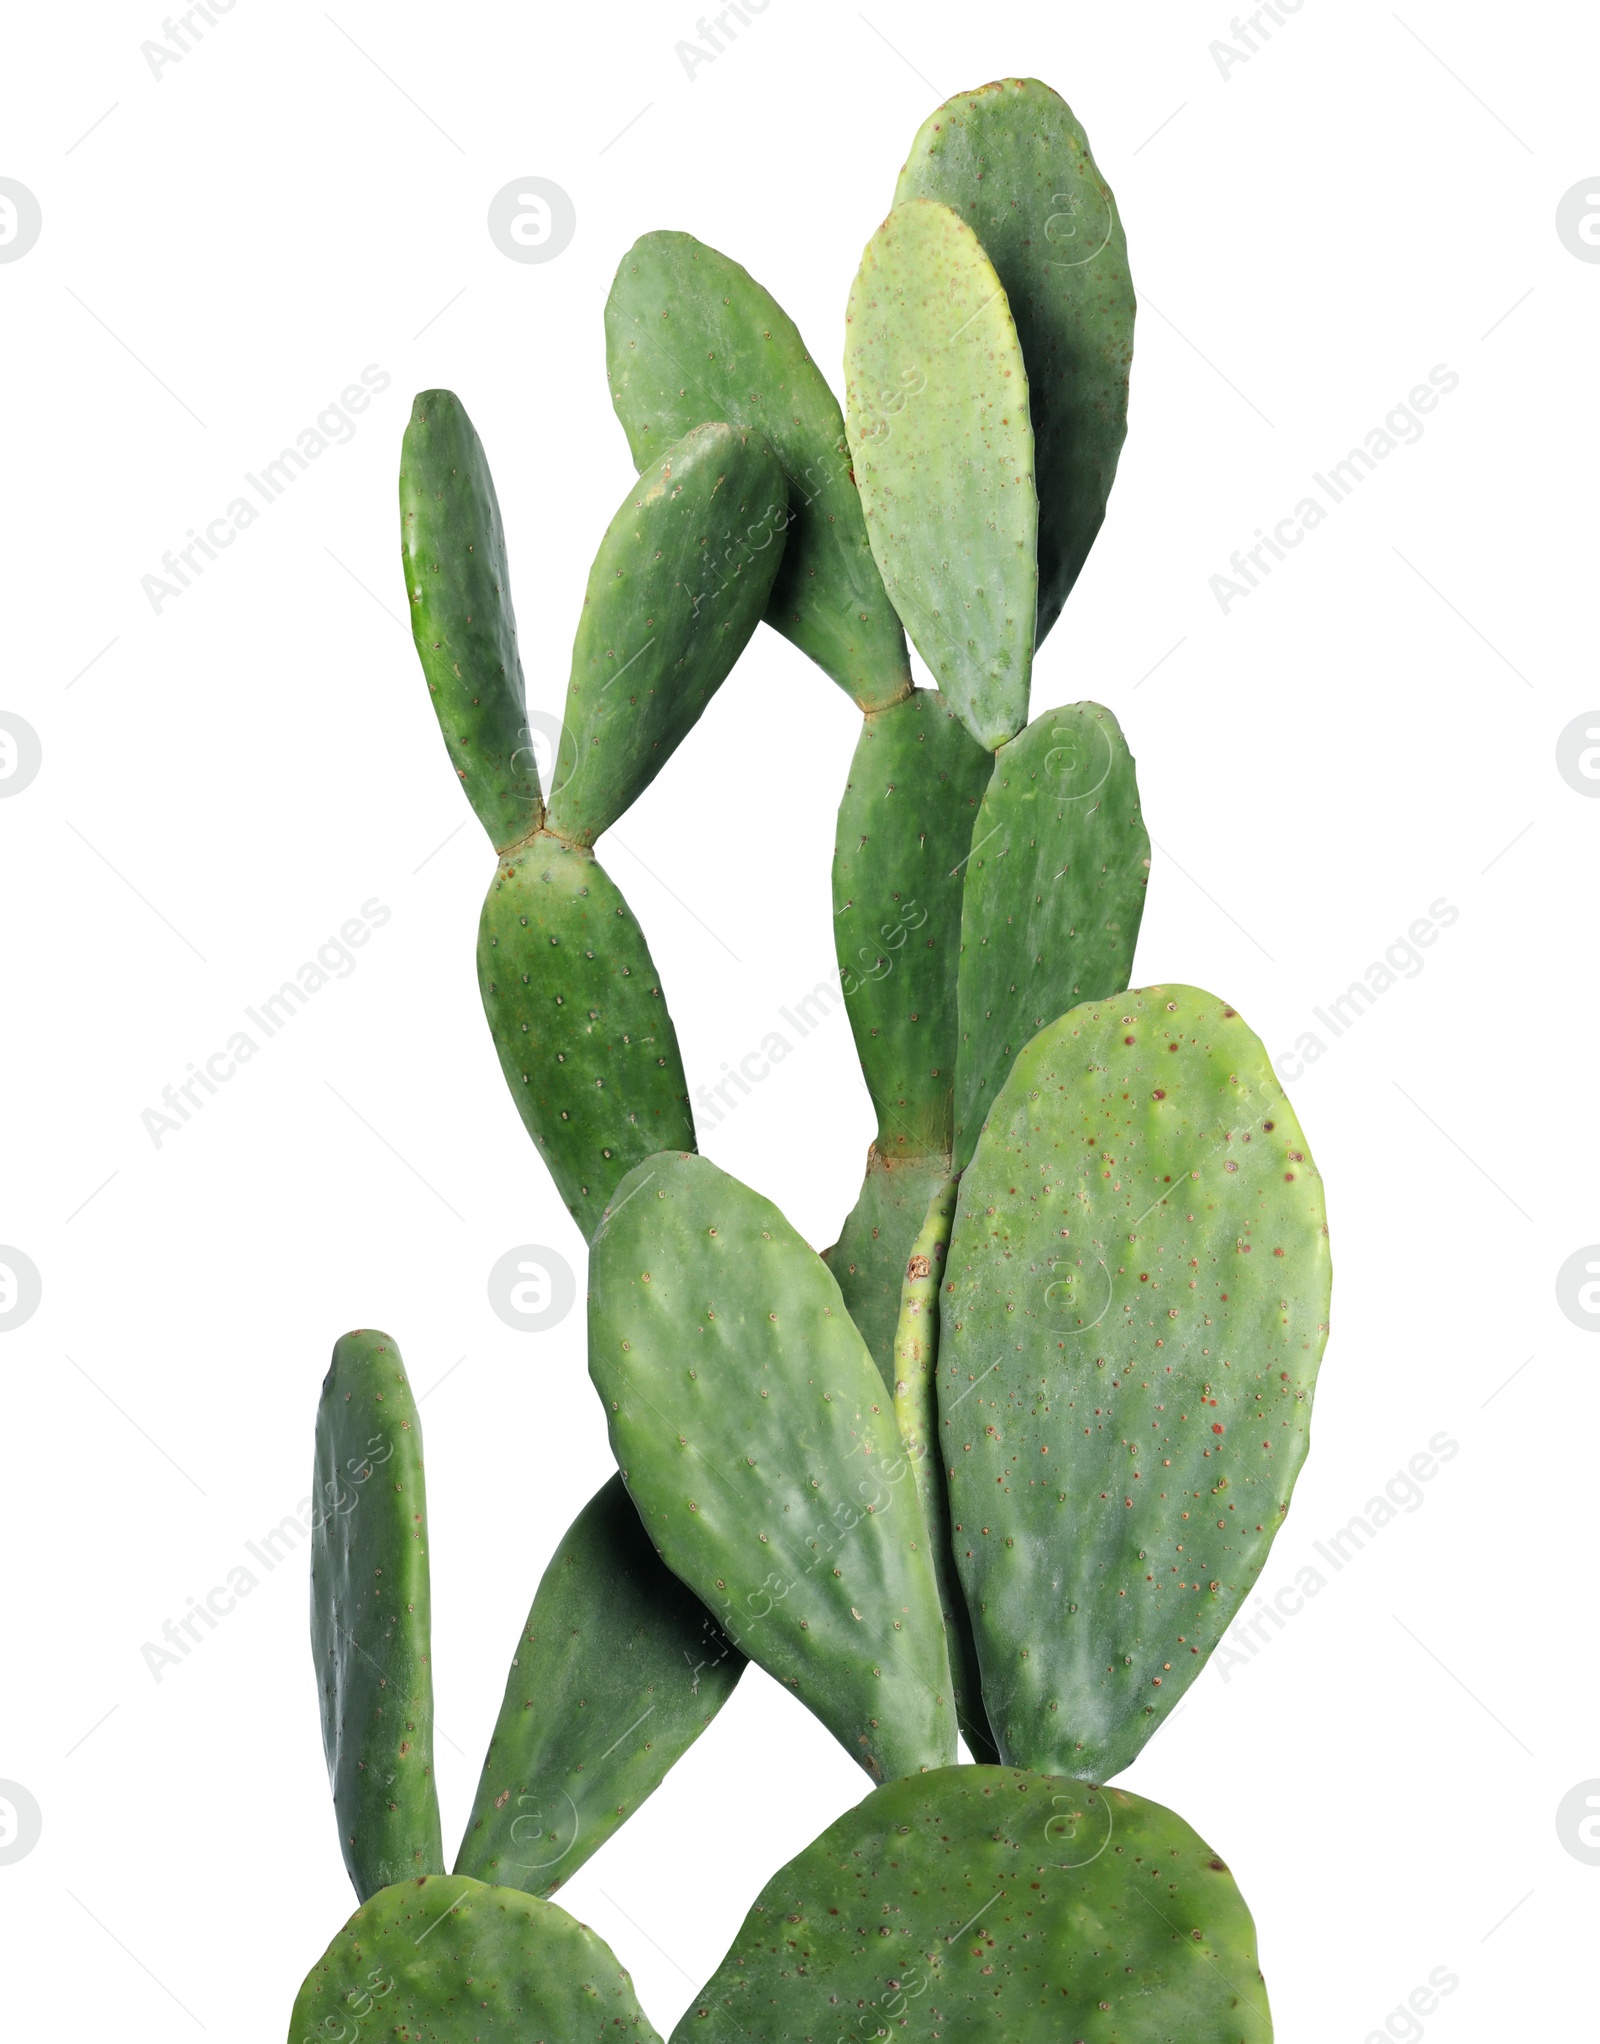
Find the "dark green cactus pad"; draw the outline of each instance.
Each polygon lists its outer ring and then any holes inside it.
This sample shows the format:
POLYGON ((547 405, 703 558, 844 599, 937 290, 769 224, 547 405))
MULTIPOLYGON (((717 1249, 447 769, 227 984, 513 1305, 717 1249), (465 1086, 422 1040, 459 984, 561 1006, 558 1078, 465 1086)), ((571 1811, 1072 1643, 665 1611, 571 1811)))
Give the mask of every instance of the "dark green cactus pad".
POLYGON ((1100 528, 1126 432, 1136 307, 1124 232, 1112 192, 1095 163, 1084 131, 1060 96, 1036 79, 1007 79, 958 95, 939 108, 920 129, 896 188, 897 206, 917 197, 941 201, 960 214, 977 234, 1005 289, 1027 368, 1039 504, 1037 640, 1042 642, 1065 602, 1100 528))
POLYGON ((482 911, 477 952, 479 982, 486 1014, 507 1084, 564 1200, 586 1237, 591 1235, 615 1186, 635 1163, 664 1146, 693 1148, 694 1128, 676 1035, 642 929, 594 855, 542 833, 501 859, 482 911))
POLYGON ((954 1156, 958 1170, 968 1163, 991 1101, 1011 1070, 1015 1055, 1039 1029, 1073 1007, 1128 987, 1148 883, 1151 845, 1142 820, 1134 762, 1115 716, 1097 703, 1080 703, 1044 713, 999 755, 976 822, 965 880, 958 987, 961 1038, 956 1060, 954 1156))
POLYGON ((661 1562, 618 1475, 613 1476, 580 1513, 556 1550, 536 1593, 512 1666, 455 1872, 537 1893, 550 1894, 573 1875, 646 1799, 730 1697, 746 1662, 702 1604, 661 1562))
POLYGON ((865 718, 838 813, 832 874, 835 943, 848 1014, 878 1123, 876 1148, 885 1159, 949 1154, 957 1040, 957 984, 964 875, 980 800, 994 768, 993 756, 977 744, 938 691, 920 690, 890 710, 865 718))
POLYGON ((1003 287, 975 233, 955 212, 933 200, 915 199, 893 210, 868 243, 850 293, 845 357, 847 430, 873 552, 892 602, 943 692, 980 744, 993 751, 1026 723, 1037 604, 1037 504, 1027 373, 1003 287))
POLYGON ((725 423, 700 424, 657 454, 613 517, 591 569, 575 641, 563 722, 572 765, 548 801, 547 828, 570 842, 587 847, 653 782, 721 685, 761 619, 785 544, 787 498, 782 469, 764 436, 725 423))
POLYGON ((322 1388, 317 1421, 311 1566, 311 1640, 319 1687, 323 1740, 345 1864, 361 1900, 397 1880, 444 1871, 434 1769, 428 1542, 420 1423, 397 1345, 386 1334, 361 1329, 338 1340, 322 1388))
POLYGON ((532 2044, 661 2044, 638 2002, 629 1976, 603 1941, 555 1904, 518 1891, 452 1875, 413 1880, 383 1889, 355 1912, 305 1979, 294 2004, 287 2044, 305 2044, 305 2039, 394 2039, 400 2044, 532 2044))
POLYGON ((1271 2044, 1272 2026, 1251 1917, 1226 1865, 1176 1813, 1136 1795, 1010 1768, 962 1766, 895 1782, 871 1793, 775 1875, 754 1904, 725 1960, 673 2032, 672 2044, 771 2044, 898 2035, 940 2038, 943 2044, 1055 2044, 1271 2044))
POLYGON ((622 1182, 592 1244, 589 1301, 590 1372, 605 1405, 613 1449, 629 1491, 664 1562, 697 1593, 744 1652, 796 1693, 875 1780, 941 1764, 954 1756, 955 1723, 936 1585, 916 1493, 881 1380, 826 1268, 772 1204, 700 1156, 667 1154, 649 1159, 622 1182))
POLYGON ((529 734, 501 517, 491 473, 481 443, 460 399, 445 389, 418 393, 404 438, 399 486, 403 563, 414 640, 452 765, 481 823, 497 849, 520 839, 540 824, 540 786, 529 734))
POLYGON ((901 624, 885 593, 868 541, 839 407, 789 315, 740 265, 686 233, 654 232, 641 237, 619 266, 605 309, 607 360, 613 400, 637 467, 648 467, 664 445, 708 417, 764 433, 776 450, 787 477, 791 523, 784 557, 771 593, 768 621, 818 664, 864 711, 884 708, 908 693, 912 683, 901 624))
POLYGON ((856 1204, 843 1224, 838 1241, 822 1257, 837 1282, 848 1311, 880 1371, 886 1390, 892 1399, 895 1379, 894 1346, 902 1283, 911 1246, 931 1200, 948 1175, 949 1156, 886 1158, 874 1147, 869 1150, 866 1174, 856 1204))
POLYGON ((1257 1582, 1307 1449, 1314 1380, 1328 1330, 1330 1263, 1321 1180, 1262 1044, 1232 1008, 1204 990, 1169 984, 1072 1010, 1026 1045, 996 1101, 962 1184, 944 1294, 938 1394, 956 1554, 977 1639, 988 1718, 1007 1760, 1102 1781, 1128 1765, 1185 1691, 1257 1582))

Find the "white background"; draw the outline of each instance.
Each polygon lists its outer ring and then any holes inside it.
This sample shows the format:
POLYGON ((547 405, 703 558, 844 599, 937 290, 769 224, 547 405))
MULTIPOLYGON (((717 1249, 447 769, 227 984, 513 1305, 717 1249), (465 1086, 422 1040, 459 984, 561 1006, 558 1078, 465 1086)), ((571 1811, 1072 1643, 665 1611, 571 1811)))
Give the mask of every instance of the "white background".
MULTIPOLYGON (((38 194, 44 235, 0 272, 6 659, 0 702, 41 734, 40 778, 0 810, 8 976, 1 1235, 41 1267, 43 1307, 0 1344, 7 1661, 0 1771, 39 1799, 42 1842, 0 1873, 5 2021, 12 2034, 278 2040, 299 1980, 352 1907, 327 1800, 299 1556, 276 1571, 158 1685, 140 1653, 307 1492, 316 1394, 333 1337, 357 1323, 392 1330, 426 1399, 441 1793, 454 1849, 527 1601, 549 1551, 609 1464, 577 1313, 537 1338, 492 1317, 484 1276, 519 1241, 583 1252, 506 1095, 477 1002, 472 942, 492 857, 451 781, 404 623, 393 483, 410 392, 439 383, 461 392, 491 453, 505 515, 531 704, 556 713, 590 552, 632 473, 607 394, 600 313, 614 264, 639 232, 680 226, 740 258, 782 299, 836 385, 846 289, 916 127, 944 96, 1005 71, 1043 76, 1070 99, 1121 202, 1141 304, 1130 432, 1106 530, 1036 672, 1035 708, 1092 695, 1116 710, 1136 752, 1156 855, 1137 978, 1200 981, 1235 1001, 1276 1054, 1440 896, 1459 920, 1292 1088, 1328 1183, 1338 1279, 1311 1456, 1263 1584, 1274 1589, 1441 1429, 1459 1455, 1247 1666, 1209 1670, 1125 1781, 1175 1806, 1226 1856, 1254 1910, 1281 2036, 1361 2042, 1437 1967, 1460 1980, 1423 2025, 1430 2040, 1574 2034, 1591 2018, 1599 1872, 1561 1849, 1556 1803, 1597 1774, 1594 1497, 1600 1343, 1557 1311, 1556 1268, 1599 1234, 1591 869, 1600 810, 1556 774, 1557 734, 1600 699, 1593 640, 1596 267, 1572 258, 1553 227, 1560 195, 1600 167, 1593 109, 1600 20, 1573 3, 1509 22, 1488 5, 1311 0, 1225 81, 1207 44, 1229 32, 1221 8, 773 4, 690 82, 673 44, 696 33, 687 8, 239 4, 157 83, 140 52, 157 15, 110 4, 23 11, 8 28, 0 169, 38 194), (1460 388, 1263 587, 1224 616, 1207 582, 1441 362, 1460 388), (158 616, 139 582, 370 363, 393 382, 338 446, 158 616), (139 1116, 371 896, 393 919, 292 1024, 159 1150, 139 1116), (483 225, 494 192, 536 174, 573 195, 577 236, 547 265, 508 262, 483 225)), ((857 714, 817 669, 763 631, 691 740, 601 853, 648 928, 696 1084, 748 1050, 832 967, 827 861, 857 714)), ((754 1670, 709 1735, 559 1899, 611 1941, 664 2032, 718 1961, 759 1885, 864 1788, 821 1727, 754 1670)), ((824 1245, 855 1196, 871 1120, 843 1018, 822 1027, 704 1145, 824 1245)))

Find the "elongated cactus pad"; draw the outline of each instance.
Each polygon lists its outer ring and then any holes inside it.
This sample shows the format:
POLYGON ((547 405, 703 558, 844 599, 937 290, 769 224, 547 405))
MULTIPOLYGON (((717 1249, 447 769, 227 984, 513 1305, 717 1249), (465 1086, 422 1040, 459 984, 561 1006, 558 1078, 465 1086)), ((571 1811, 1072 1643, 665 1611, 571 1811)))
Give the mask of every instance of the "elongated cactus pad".
POLYGON ((665 1154, 645 1161, 622 1182, 592 1244, 589 1301, 590 1373, 605 1404, 613 1451, 648 1532, 666 1563, 708 1606, 737 1645, 799 1696, 875 1780, 941 1764, 954 1756, 955 1719, 935 1581, 916 1493, 881 1380, 826 1268, 772 1204, 698 1156, 665 1154))
POLYGON ((896 707, 865 719, 838 814, 832 875, 835 943, 849 1018, 878 1123, 876 1147, 885 1159, 949 1154, 957 1039, 957 982, 964 878, 978 806, 995 764, 937 692, 920 689, 896 707))
POLYGON ((620 1178, 642 1158, 665 1146, 691 1148, 696 1138, 676 1036, 642 930, 594 854, 542 833, 501 859, 482 911, 477 954, 481 994, 501 1066, 520 1113, 578 1226, 590 1236, 620 1178))
POLYGON ((428 1542, 420 1423, 398 1348, 388 1335, 363 1329, 338 1340, 323 1386, 317 1421, 311 1566, 311 1639, 319 1686, 323 1739, 345 1864, 360 1899, 406 1876, 442 1873, 443 1859, 434 1770, 428 1542))
POLYGON ((1327 1333, 1330 1268, 1321 1181, 1261 1042, 1229 1005, 1192 986, 1143 988, 1070 1011, 1025 1047, 997 1098, 961 1187, 944 1297, 938 1394, 956 1554, 977 1638, 988 1717, 1006 1759, 1100 1781, 1126 1767, 1194 1679, 1258 1578, 1307 1449, 1314 1380, 1327 1333))
POLYGON ((613 1476, 580 1513, 558 1547, 535 1595, 512 1667, 455 1872, 546 1895, 559 1887, 628 1819, 715 1716, 738 1682, 746 1662, 702 1604, 660 1561, 619 1476, 613 1476))
POLYGON ((529 736, 502 524, 496 492, 482 445, 459 398, 445 389, 418 393, 404 438, 400 482, 402 553, 414 640, 452 765, 495 848, 510 844, 538 827, 542 811, 538 772, 529 736))
POLYGON ((730 671, 762 616, 784 547, 788 515, 785 481, 774 452, 761 434, 710 422, 659 450, 612 519, 591 570, 574 647, 563 723, 573 768, 549 799, 547 828, 570 842, 587 847, 628 808, 659 773, 730 671))
POLYGON ((869 1150, 866 1174, 856 1203, 843 1225, 838 1241, 822 1258, 836 1279, 848 1311, 876 1363, 891 1400, 895 1381, 894 1342, 906 1264, 929 1203, 948 1175, 948 1155, 887 1159, 874 1147, 869 1150))
POLYGON ((380 1891, 355 1912, 308 1975, 294 2004, 287 2044, 301 2044, 309 2037, 350 2040, 369 2037, 437 2044, 661 2044, 639 2005, 630 1978, 602 1940, 556 1905, 520 1892, 452 1875, 413 1880, 380 1891))
POLYGON ((663 446, 703 419, 723 419, 768 437, 787 476, 791 524, 786 551, 771 593, 768 621, 808 655, 865 710, 883 709, 909 692, 911 680, 901 624, 885 593, 868 543, 839 407, 793 322, 767 291, 736 262, 684 232, 654 232, 641 237, 620 264, 605 308, 607 359, 612 396, 637 467, 647 469, 663 446))
POLYGON ((975 231, 1004 286, 1027 368, 1039 504, 1038 641, 1042 641, 1059 613, 1101 526, 1126 432, 1135 311, 1124 233, 1112 192, 1094 162, 1084 131, 1060 96, 1036 79, 1007 79, 955 96, 930 116, 917 135, 895 191, 896 206, 918 197, 940 201, 955 210, 975 231))
POLYGON ((1096 703, 1080 703, 1043 713, 999 755, 973 830, 971 859, 966 867, 958 986, 961 1039, 956 1060, 954 1154, 958 1170, 969 1161, 985 1115, 1024 1043, 1069 1008, 1122 991, 1129 984, 1148 883, 1151 846, 1142 818, 1133 759, 1113 713, 1096 703))
POLYGON ((1037 505, 1027 373, 1002 284, 972 229, 946 206, 920 197, 894 209, 868 243, 850 294, 845 358, 847 430, 873 553, 906 630, 946 696, 980 744, 993 751, 1026 723, 1037 601, 1037 505))
POLYGON ((945 2044, 1069 2044, 1270 2044, 1272 2028, 1250 1915, 1226 1865, 1175 1812, 1126 1792, 1011 1768, 962 1766, 896 1782, 872 1792, 773 1877, 752 1908, 725 1959, 673 2033, 672 2044, 790 2044, 800 2039, 937 2037, 945 2044))

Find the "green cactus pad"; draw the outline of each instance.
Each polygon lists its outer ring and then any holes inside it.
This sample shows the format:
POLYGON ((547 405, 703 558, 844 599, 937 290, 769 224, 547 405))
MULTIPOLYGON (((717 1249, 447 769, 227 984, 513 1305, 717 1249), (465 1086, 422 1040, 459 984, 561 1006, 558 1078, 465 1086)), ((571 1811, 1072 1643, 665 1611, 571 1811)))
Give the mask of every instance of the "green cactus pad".
POLYGON ((294 2004, 287 2044, 310 2039, 393 2039, 402 2044, 528 2044, 535 2038, 554 2044, 661 2044, 638 2003, 631 1980, 603 1940, 556 1905, 518 1891, 452 1875, 413 1880, 383 1889, 355 1912, 305 1979, 294 2004))
POLYGON ((1026 721, 1037 604, 1037 504, 1027 373, 1002 284, 972 229, 945 205, 919 198, 893 210, 868 244, 850 294, 845 358, 848 436, 874 556, 907 631, 944 693, 979 743, 992 751, 1016 734, 1026 721))
POLYGON ((917 1497, 881 1380, 826 1268, 773 1205, 699 1156, 666 1154, 647 1160, 622 1182, 591 1246, 589 1370, 605 1405, 616 1460, 652 1539, 670 1569, 693 1588, 744 1652, 796 1693, 867 1772, 882 1780, 953 1758, 955 1726, 937 1591, 917 1497))
POLYGON ((894 1346, 902 1283, 911 1246, 931 1200, 949 1173, 949 1156, 885 1159, 875 1147, 869 1150, 866 1174, 856 1203, 843 1225, 838 1241, 822 1256, 840 1288, 847 1309, 875 1362, 892 1399, 895 1380, 894 1346))
POLYGON ((1262 1044, 1234 1010, 1206 991, 1170 984, 1079 1007, 1039 1033, 1017 1058, 962 1182, 943 1305, 938 1395, 957 1556, 977 1639, 988 1718, 1007 1760, 1101 1781, 1126 1767, 1189 1686, 1257 1581, 1306 1451, 1315 1375, 1327 1334, 1330 1269, 1321 1180, 1262 1044))
POLYGON ((516 1654, 455 1871, 536 1893, 550 1894, 573 1875, 646 1799, 731 1696, 746 1663, 701 1603, 661 1562, 619 1477, 614 1475, 580 1513, 555 1552, 536 1593, 516 1654))
POLYGON ((444 1871, 434 1771, 428 1544, 420 1423, 397 1345, 386 1334, 361 1329, 338 1340, 323 1384, 317 1419, 311 1564, 311 1640, 319 1687, 323 1740, 345 1864, 361 1900, 397 1880, 444 1871))
POLYGON ((959 979, 960 1042, 956 1060, 954 1156, 958 1170, 968 1163, 991 1101, 1011 1070, 1014 1056, 1039 1029, 1076 1005, 1122 991, 1129 983, 1148 882, 1151 846, 1142 820, 1134 762, 1115 716, 1097 703, 1080 703, 1044 713, 1000 754, 974 827, 964 889, 959 979))
POLYGON ((484 1007, 507 1084, 564 1200, 586 1237, 591 1235, 616 1184, 633 1165, 664 1146, 692 1148, 696 1138, 676 1036, 642 930, 595 855, 542 833, 501 859, 483 908, 476 955, 484 1007))
POLYGON ((647 468, 663 445, 705 418, 724 419, 767 436, 787 476, 791 522, 786 550, 771 595, 767 620, 817 663, 865 711, 883 709, 912 687, 904 638, 871 554, 837 401, 813 362, 795 325, 767 291, 737 263, 685 233, 657 232, 642 236, 619 266, 606 306, 607 361, 613 399, 637 467, 647 468))
POLYGON ((404 438, 400 479, 402 550, 413 637, 452 764, 480 821, 498 850, 538 827, 541 814, 538 772, 529 736, 502 524, 495 488, 481 443, 459 398, 445 389, 418 393, 404 438))
POLYGON ((978 806, 995 764, 936 691, 918 690, 900 705, 865 719, 838 814, 832 875, 835 943, 852 1031, 878 1121, 877 1148, 886 1159, 949 1154, 958 1026, 956 989, 965 869, 978 806))
POLYGON ((665 765, 730 671, 762 616, 785 543, 787 500, 782 469, 763 435, 711 422, 663 448, 612 518, 591 570, 574 647, 563 724, 572 767, 549 797, 547 828, 571 843, 588 846, 638 798, 665 765))
POLYGON ((1028 374, 1039 502, 1038 642, 1058 616, 1101 526, 1126 432, 1135 307, 1125 237, 1112 192, 1094 162, 1085 133, 1060 95, 1035 79, 1007 79, 958 95, 939 108, 920 129, 896 188, 896 206, 920 197, 944 202, 971 225, 1004 285, 1028 374))
POLYGON ((1175 1812, 1128 1792, 1002 1767, 960 1767, 899 1781, 873 1791, 772 1878, 753 1906, 725 1960, 673 2032, 672 2044, 795 2044, 799 2039, 860 2041, 890 2035, 938 2037, 945 2044, 1070 2044, 1270 2044, 1272 2027, 1251 1918, 1226 1865, 1175 1812))

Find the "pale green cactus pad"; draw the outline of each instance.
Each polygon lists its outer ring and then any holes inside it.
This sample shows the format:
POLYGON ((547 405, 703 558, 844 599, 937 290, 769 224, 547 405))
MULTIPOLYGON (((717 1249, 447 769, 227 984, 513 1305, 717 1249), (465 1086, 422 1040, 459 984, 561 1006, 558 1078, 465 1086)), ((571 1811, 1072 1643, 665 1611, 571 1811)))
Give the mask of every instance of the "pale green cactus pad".
POLYGON ((768 621, 824 669, 865 711, 883 709, 909 692, 911 680, 901 624, 885 594, 868 542, 838 404, 789 316, 743 266, 684 232, 657 232, 642 236, 619 265, 605 311, 608 373, 614 402, 637 467, 647 468, 664 445, 706 419, 725 420, 768 437, 787 477, 791 523, 784 557, 771 593, 768 621))
POLYGON ((701 1603, 661 1562, 619 1477, 614 1475, 576 1517, 542 1577, 514 1659, 455 1872, 549 1895, 576 1872, 646 1799, 729 1698, 746 1663, 701 1603))
POLYGON ((555 1904, 519 1892, 449 1874, 384 1888, 354 1913, 301 1985, 291 2017, 287 2044, 316 2039, 389 2039, 405 2044, 661 2044, 635 1997, 631 1979, 601 1939, 555 1904))
POLYGON ((960 214, 977 234, 1005 289, 1027 369, 1039 503, 1037 639, 1042 642, 1069 594, 1102 523, 1126 432, 1135 311, 1125 237, 1112 191, 1096 166, 1083 129, 1061 97, 1037 79, 1005 79, 955 96, 930 116, 918 133, 896 188, 896 206, 917 198, 939 200, 960 214))
POLYGON ((528 731, 502 521, 494 484, 480 440, 459 398, 446 389, 418 393, 404 440, 400 481, 402 552, 413 638, 453 768, 495 848, 510 844, 538 826, 541 814, 538 773, 528 731))
POLYGON ((943 1300, 938 1396, 956 1556, 976 1634, 988 1720, 1006 1760, 1102 1781, 1128 1765, 1199 1672, 1258 1579, 1307 1449, 1314 1381, 1327 1334, 1330 1268, 1321 1179, 1262 1044, 1232 1008, 1204 990, 1173 984, 1138 990, 1070 1011, 1026 1046, 996 1100, 961 1187, 943 1300))
POLYGON ((1037 604, 1036 546, 1038 519, 1027 373, 1002 284, 973 230, 945 205, 916 198, 892 211, 868 243, 850 294, 845 358, 847 430, 872 548, 892 602, 938 685, 979 743, 993 751, 1026 723, 1037 604))
POLYGON ((1148 883, 1151 845, 1142 820, 1134 762, 1114 715, 1099 704, 1081 703, 1043 713, 999 755, 973 830, 963 901, 959 982, 960 1043, 956 1061, 954 1157, 958 1170, 967 1164, 990 1104, 1025 1042, 1069 1008, 1120 991, 1129 984, 1148 883))
POLYGON ((777 1873, 758 1897, 723 1962, 674 2031, 671 2044, 799 2044, 799 2040, 937 2037, 944 2044, 1071 2044, 1271 2044, 1272 2026, 1251 1917, 1224 1861, 1173 1811, 1126 1792, 1003 1767, 960 1767, 902 1780, 876 1790, 777 1873))
POLYGON ((622 1476, 663 1561, 698 1595, 741 1649, 794 1691, 875 1780, 941 1764, 954 1757, 955 1721, 937 1589, 915 1488, 881 1379, 825 1266, 772 1204, 700 1156, 665 1154, 642 1163, 621 1183, 591 1246, 588 1358, 622 1476))
POLYGON ((653 782, 722 683, 761 619, 785 543, 787 492, 776 456, 763 436, 728 425, 709 422, 661 449, 615 513, 592 565, 573 652, 563 723, 572 769, 550 794, 546 828, 571 843, 587 847, 653 782))
POLYGON ((428 1538, 420 1422, 399 1351, 391 1336, 361 1329, 339 1339, 323 1384, 317 1419, 311 1569, 311 1641, 320 1694, 323 1741, 346 1868, 361 1900, 398 1879, 442 1872, 443 1860, 434 1770, 428 1538))
POLYGON ((907 1260, 930 1201, 948 1176, 948 1156, 885 1159, 874 1146, 869 1152, 867 1168, 857 1202, 843 1224, 838 1241, 822 1256, 837 1282, 848 1311, 875 1361, 891 1399, 895 1380, 894 1341, 907 1260))

